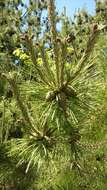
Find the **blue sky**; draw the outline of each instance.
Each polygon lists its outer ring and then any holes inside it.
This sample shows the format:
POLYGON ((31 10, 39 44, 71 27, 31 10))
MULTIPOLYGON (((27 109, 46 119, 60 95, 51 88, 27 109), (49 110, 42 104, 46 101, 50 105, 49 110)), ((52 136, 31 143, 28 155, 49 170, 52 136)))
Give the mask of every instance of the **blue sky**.
MULTIPOLYGON (((55 0, 57 10, 61 13, 63 10, 64 5, 66 7, 66 11, 68 16, 71 17, 74 15, 75 11, 79 9, 80 7, 80 9, 84 7, 87 9, 90 14, 94 14, 95 12, 95 0, 55 0)), ((29 0, 24 0, 22 1, 28 4, 29 0)), ((38 0, 34 0, 35 2, 38 0)))
POLYGON ((79 7, 80 8, 86 7, 88 11, 90 14, 94 14, 95 10, 95 1, 93 0, 56 0, 56 7, 59 12, 60 12, 62 11, 64 6, 66 7, 67 15, 72 17, 75 12, 76 9, 77 11, 79 7))

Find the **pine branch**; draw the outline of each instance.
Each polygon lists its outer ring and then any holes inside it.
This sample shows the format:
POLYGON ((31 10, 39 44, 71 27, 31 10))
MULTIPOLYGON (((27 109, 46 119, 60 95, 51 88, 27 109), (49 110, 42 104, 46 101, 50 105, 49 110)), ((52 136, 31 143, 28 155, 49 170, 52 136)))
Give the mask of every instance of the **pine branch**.
POLYGON ((84 66, 86 62, 90 56, 92 52, 95 45, 97 39, 100 33, 100 31, 105 27, 103 26, 99 26, 99 28, 97 24, 94 24, 92 30, 92 31, 89 37, 85 51, 83 54, 83 55, 80 60, 79 63, 78 63, 74 73, 70 80, 73 81, 79 74, 84 66))
POLYGON ((35 50, 33 46, 32 39, 30 37, 29 38, 27 34, 25 34, 24 39, 26 42, 28 49, 30 53, 32 62, 34 65, 42 81, 46 83, 44 84, 48 84, 46 85, 50 86, 49 81, 46 77, 45 73, 42 69, 42 72, 37 63, 37 56, 35 50))
POLYGON ((57 84, 58 88, 60 83, 59 80, 60 82, 59 75, 59 66, 58 51, 59 53, 57 42, 57 33, 56 29, 55 14, 55 9, 54 0, 49 0, 48 3, 48 16, 50 24, 51 35, 52 39, 53 48, 55 60, 56 70, 57 84))
MULTIPOLYGON (((53 74, 49 66, 48 62, 46 58, 46 53, 44 49, 44 46, 41 47, 39 44, 39 48, 40 50, 41 56, 43 63, 44 68, 46 71, 47 77, 49 78, 49 82, 51 82, 55 85, 54 75, 53 74)), ((51 85, 50 84, 50 86, 51 86, 51 85)))
POLYGON ((66 59, 67 51, 67 44, 65 42, 61 42, 61 64, 60 69, 61 73, 60 71, 60 76, 61 88, 63 86, 64 80, 64 71, 66 59))
POLYGON ((16 99, 18 105, 22 113, 24 119, 25 125, 26 123, 27 127, 28 125, 30 130, 34 130, 36 134, 41 136, 41 133, 36 129, 31 117, 27 108, 25 104, 24 103, 24 102, 21 97, 20 94, 17 84, 14 78, 11 74, 10 72, 8 75, 4 73, 2 73, 1 76, 6 79, 9 83, 12 89, 16 99))

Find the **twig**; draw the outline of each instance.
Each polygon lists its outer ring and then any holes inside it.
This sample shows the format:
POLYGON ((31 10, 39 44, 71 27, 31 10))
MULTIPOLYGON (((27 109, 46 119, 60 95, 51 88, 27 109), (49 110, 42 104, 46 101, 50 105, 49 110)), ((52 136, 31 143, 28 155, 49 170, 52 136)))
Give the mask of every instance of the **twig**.
POLYGON ((59 63, 58 54, 59 50, 58 52, 57 37, 56 25, 55 18, 55 9, 54 0, 48 0, 48 16, 50 24, 50 27, 52 39, 53 48, 55 59, 56 70, 57 84, 58 88, 59 86, 59 80, 60 82, 59 75, 59 63))
POLYGON ((77 65, 77 66, 73 75, 70 80, 71 81, 73 81, 78 75, 84 66, 86 62, 90 56, 90 55, 93 50, 94 46, 96 42, 96 40, 99 35, 102 28, 101 29, 97 27, 99 26, 96 24, 96 29, 94 25, 93 27, 93 29, 91 33, 91 34, 87 43, 87 45, 82 57, 77 65))
POLYGON ((15 79, 10 75, 12 74, 7 75, 4 73, 2 73, 2 77, 6 79, 9 83, 12 89, 16 99, 18 105, 22 113, 24 120, 25 124, 27 124, 27 127, 29 125, 31 131, 33 129, 36 133, 36 134, 41 136, 40 130, 39 132, 35 127, 34 123, 33 123, 30 115, 27 108, 24 103, 20 95, 20 93, 17 85, 15 79))

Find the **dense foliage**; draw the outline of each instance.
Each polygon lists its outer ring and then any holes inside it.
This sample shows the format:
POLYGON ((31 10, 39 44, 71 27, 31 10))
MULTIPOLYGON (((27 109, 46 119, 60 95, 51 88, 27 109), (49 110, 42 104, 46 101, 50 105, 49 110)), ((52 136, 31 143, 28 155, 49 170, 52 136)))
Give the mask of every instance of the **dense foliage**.
POLYGON ((27 4, 20 0, 0 0, 0 24, 1 28, 0 33, 0 190, 70 190, 106 190, 107 184, 107 170, 106 166, 107 158, 107 137, 106 133, 107 119, 107 109, 106 105, 107 99, 107 91, 106 87, 107 79, 107 68, 106 64, 107 56, 107 18, 106 20, 107 3, 96 2, 96 16, 89 15, 85 9, 77 12, 72 20, 66 16, 66 7, 60 16, 56 11, 54 0, 41 0, 35 1, 29 0, 29 3, 27 4))

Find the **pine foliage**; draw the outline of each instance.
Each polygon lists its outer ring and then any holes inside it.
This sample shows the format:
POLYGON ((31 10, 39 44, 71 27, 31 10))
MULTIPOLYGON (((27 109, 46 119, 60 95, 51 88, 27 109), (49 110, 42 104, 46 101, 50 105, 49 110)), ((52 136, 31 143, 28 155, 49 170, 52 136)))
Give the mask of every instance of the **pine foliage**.
MULTIPOLYGON (((107 76, 106 61, 107 43, 106 16, 105 11, 103 15, 96 9, 96 16, 90 16, 85 9, 80 11, 74 16, 74 20, 70 20, 66 15, 66 10, 59 16, 56 11, 54 0, 29 1, 28 6, 22 1, 0 1, 0 20, 2 28, 0 32, 0 125, 0 189, 29 190, 85 190, 106 190, 107 184, 106 179, 107 175, 106 166, 107 157, 106 152, 106 141, 107 110, 106 106, 107 92, 106 88, 107 76), (57 23, 61 23, 60 32, 57 28, 57 23)), ((104 10, 106 9, 106 4, 102 4, 104 10)))

